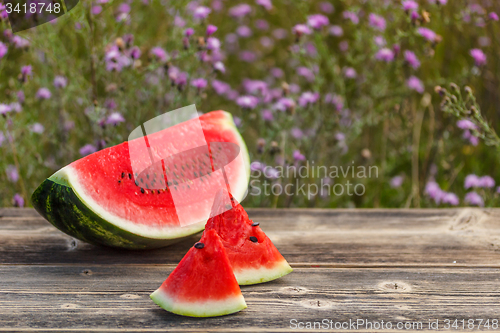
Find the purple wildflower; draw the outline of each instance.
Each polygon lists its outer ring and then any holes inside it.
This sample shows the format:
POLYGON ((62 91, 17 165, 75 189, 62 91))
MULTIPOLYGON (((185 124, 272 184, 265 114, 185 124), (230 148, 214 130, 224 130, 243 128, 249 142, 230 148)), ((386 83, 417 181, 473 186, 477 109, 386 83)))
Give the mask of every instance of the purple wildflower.
POLYGON ((499 21, 499 17, 497 13, 493 12, 490 12, 489 15, 488 15, 491 20, 495 21, 499 21))
POLYGON ((335 134, 335 139, 340 142, 345 141, 345 135, 346 134, 339 132, 335 134))
POLYGON ((404 179, 402 176, 394 176, 390 181, 390 186, 393 188, 397 188, 401 187, 402 184, 404 179))
POLYGON ((374 36, 374 41, 377 46, 382 47, 386 45, 387 43, 384 37, 382 36, 374 36))
POLYGON ((355 69, 351 67, 348 67, 344 68, 344 76, 351 79, 356 78, 357 74, 355 69))
POLYGON ((479 178, 478 187, 487 188, 493 188, 495 185, 495 181, 492 177, 488 176, 483 176, 479 178))
POLYGON ((241 18, 251 13, 251 7, 247 4, 239 4, 229 9, 229 15, 233 17, 234 18, 241 18))
POLYGON ((309 68, 305 67, 298 67, 297 70, 297 74, 305 78, 309 81, 311 82, 314 81, 315 76, 314 74, 309 68))
POLYGON ((474 58, 476 66, 481 66, 486 64, 487 60, 487 58, 483 51, 480 49, 471 49, 470 51, 470 55, 474 58))
POLYGON ((222 81, 217 80, 213 80, 211 84, 212 86, 212 87, 218 95, 223 95, 230 91, 231 89, 230 85, 222 81))
POLYGON ((478 193, 474 192, 471 192, 467 193, 464 199, 465 199, 465 202, 469 203, 470 205, 481 206, 479 207, 484 207, 484 201, 483 199, 478 193))
POLYGON ((441 196, 442 203, 449 204, 455 206, 457 206, 459 203, 459 199, 457 195, 453 193, 449 192, 443 192, 442 197, 441 196))
POLYGON ((394 59, 395 56, 394 51, 388 48, 382 48, 375 54, 375 58, 378 60, 388 62, 392 62, 394 59))
POLYGON ((236 99, 236 103, 241 107, 245 109, 253 109, 258 105, 259 101, 260 100, 256 97, 251 95, 243 95, 245 96, 241 96, 236 99))
POLYGON ((30 42, 28 40, 21 37, 17 35, 16 34, 13 38, 12 36, 12 43, 14 44, 15 48, 27 48, 30 44, 30 42))
POLYGON ((423 84, 421 80, 414 76, 411 76, 407 81, 407 87, 418 92, 419 93, 423 93, 425 89, 423 84))
POLYGON ((218 61, 213 64, 213 66, 214 70, 218 71, 222 73, 225 73, 226 69, 225 68, 224 63, 220 62, 222 61, 218 61))
POLYGON ((12 109, 10 105, 0 103, 0 115, 4 116, 8 113, 12 111, 12 109))
POLYGON ((262 119, 266 121, 273 121, 274 119, 274 117, 272 111, 268 109, 263 109, 261 113, 262 119))
POLYGON ((307 35, 311 34, 311 30, 310 29, 307 25, 303 24, 297 24, 292 28, 292 32, 296 35, 300 37, 302 35, 307 35))
POLYGON ((280 177, 280 173, 277 169, 270 167, 266 167, 264 170, 264 175, 268 178, 272 179, 276 179, 280 177))
POLYGON ((24 77, 31 76, 32 74, 32 66, 30 65, 26 65, 28 66, 22 66, 21 69, 21 75, 24 77))
POLYGON ((252 31, 248 26, 242 25, 243 26, 239 26, 236 30, 236 32, 240 37, 244 37, 244 38, 252 36, 252 31))
POLYGON ((6 140, 6 138, 3 132, 1 130, 0 133, 0 148, 6 140))
POLYGON ((437 34, 433 31, 430 29, 424 27, 420 27, 417 31, 418 33, 419 34, 427 40, 431 42, 435 42, 437 37, 437 34))
POLYGON ((206 31, 206 35, 209 36, 216 32, 219 29, 214 25, 209 24, 207 27, 206 31))
POLYGON ((166 62, 168 59, 168 55, 166 51, 163 48, 159 47, 153 47, 150 52, 151 55, 159 61, 162 62, 166 62))
POLYGON ((8 51, 8 47, 4 43, 0 42, 0 59, 3 58, 8 51))
POLYGON ((293 158, 297 161, 304 161, 306 159, 304 155, 302 154, 301 153, 299 150, 295 150, 293 153, 293 158))
POLYGON ((189 37, 193 35, 194 33, 194 29, 192 28, 187 28, 186 30, 185 28, 184 35, 187 37, 189 37))
POLYGON ((79 152, 81 156, 86 156, 96 152, 97 150, 97 149, 94 145, 90 144, 86 144, 86 145, 81 148, 80 148, 79 152))
POLYGON ((129 52, 129 56, 133 59, 139 59, 141 55, 141 51, 139 47, 138 46, 134 46, 129 52))
POLYGON ((127 3, 121 3, 118 7, 118 12, 123 13, 129 13, 131 10, 131 8, 129 4, 127 3))
POLYGON ((312 27, 312 28, 316 30, 320 30, 323 27, 329 25, 329 19, 325 16, 321 14, 316 14, 308 16, 307 21, 308 25, 312 27))
POLYGON ((251 51, 247 50, 244 50, 239 53, 239 58, 243 61, 247 62, 251 62, 255 61, 257 57, 255 53, 251 51))
POLYGON ((263 7, 267 10, 271 10, 273 7, 273 6, 270 0, 256 0, 256 4, 261 6, 263 7))
POLYGON ((408 11, 414 11, 418 10, 418 3, 412 0, 403 0, 402 2, 402 6, 403 10, 408 11))
POLYGON ((424 192, 426 194, 438 204, 440 203, 444 193, 439 186, 435 181, 430 181, 426 184, 424 192))
POLYGON ((251 171, 261 171, 265 168, 265 164, 262 164, 264 163, 257 161, 255 161, 251 163, 250 166, 251 171))
POLYGON ((353 12, 349 11, 344 11, 343 14, 344 19, 348 19, 354 24, 358 24, 359 22, 359 18, 357 14, 353 12))
POLYGON ((466 129, 470 130, 477 129, 477 126, 471 121, 467 119, 463 119, 458 121, 457 122, 457 126, 458 128, 466 130, 466 129))
POLYGON ((106 121, 106 125, 107 124, 115 126, 119 124, 120 123, 125 122, 125 118, 118 112, 115 112, 113 113, 107 117, 106 121))
POLYGON ((200 90, 204 89, 207 85, 207 83, 206 79, 202 78, 196 78, 191 81, 191 85, 199 90, 200 90))
POLYGON ((304 92, 299 98, 298 102, 301 107, 305 107, 309 104, 314 104, 319 98, 319 93, 308 92, 304 92))
POLYGON ((295 127, 290 130, 291 137, 292 136, 294 138, 299 140, 303 138, 304 137, 304 133, 303 132, 300 128, 295 127))
POLYGON ((269 24, 266 20, 260 19, 259 19, 255 21, 255 26, 257 29, 262 30, 264 31, 269 29, 269 24))
POLYGON ((25 202, 22 196, 21 195, 16 193, 13 198, 13 205, 16 207, 24 207, 25 202))
POLYGON ((409 50, 405 50, 404 55, 405 60, 409 65, 415 69, 418 69, 420 66, 420 62, 415 53, 409 50))
POLYGON ((37 91, 36 96, 39 99, 50 99, 52 95, 49 89, 42 87, 37 91))
POLYGON ((10 182, 15 183, 19 180, 19 174, 17 168, 13 165, 7 165, 6 169, 6 173, 7 177, 10 182))
POLYGON ((274 37, 275 38, 279 40, 286 38, 288 33, 287 30, 286 30, 282 28, 277 28, 279 29, 275 29, 272 33, 274 37))
POLYGON ((207 7, 203 6, 200 6, 196 8, 193 13, 193 17, 196 19, 204 19, 211 13, 211 9, 207 7))
POLYGON ((20 103, 18 102, 13 102, 9 105, 11 109, 11 111, 16 111, 14 112, 18 113, 22 111, 22 107, 20 103))
POLYGON ((56 88, 63 88, 67 86, 67 81, 66 77, 62 76, 56 76, 53 83, 56 88))
POLYGON ((43 125, 39 123, 36 123, 31 126, 31 132, 38 134, 42 134, 44 131, 44 127, 43 125))
POLYGON ((212 50, 216 50, 220 49, 221 44, 219 40, 215 37, 209 37, 208 39, 207 37, 207 41, 206 45, 207 49, 212 50))
POLYGON ((321 11, 327 14, 330 14, 334 12, 334 6, 329 2, 324 1, 324 2, 319 3, 319 7, 321 11))
POLYGON ((101 13, 102 11, 102 6, 98 5, 94 5, 96 6, 92 6, 91 11, 93 15, 97 15, 101 13))
POLYGON ((469 174, 471 175, 467 175, 464 182, 464 188, 466 189, 475 187, 479 187, 479 183, 480 183, 479 177, 474 174, 469 174))
POLYGON ((330 35, 334 36, 339 37, 343 35, 343 31, 342 27, 337 25, 334 25, 330 27, 329 30, 328 29, 330 35))
POLYGON ((271 69, 271 72, 270 70, 272 76, 276 78, 280 78, 284 76, 284 72, 281 68, 275 67, 271 69))
POLYGON ((292 110, 296 105, 294 100, 290 98, 286 98, 284 97, 282 98, 281 98, 275 103, 274 108, 283 112, 288 110, 292 110))
POLYGON ((184 27, 186 23, 184 19, 183 18, 179 16, 175 16, 174 20, 174 24, 176 27, 180 27, 180 28, 184 27))
POLYGON ((374 28, 380 31, 384 31, 386 27, 386 22, 384 18, 374 13, 370 13, 369 16, 369 24, 374 28))

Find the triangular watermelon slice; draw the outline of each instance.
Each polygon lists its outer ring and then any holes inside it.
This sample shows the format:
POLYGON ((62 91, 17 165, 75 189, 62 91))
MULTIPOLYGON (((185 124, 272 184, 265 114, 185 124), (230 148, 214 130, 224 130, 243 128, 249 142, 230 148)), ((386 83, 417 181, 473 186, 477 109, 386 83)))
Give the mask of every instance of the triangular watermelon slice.
POLYGON ((215 230, 206 230, 200 241, 191 248, 174 270, 157 290, 150 295, 153 301, 167 311, 181 315, 195 317, 205 317, 220 316, 237 312, 247 307, 220 239, 215 230))
POLYGON ((292 269, 284 257, 283 257, 260 227, 259 223, 255 223, 249 219, 248 215, 242 206, 224 188, 217 193, 212 209, 211 217, 208 221, 205 227, 205 233, 209 230, 215 230, 221 239, 237 280, 240 285, 247 285, 260 283, 270 281, 278 278, 290 273, 292 269))

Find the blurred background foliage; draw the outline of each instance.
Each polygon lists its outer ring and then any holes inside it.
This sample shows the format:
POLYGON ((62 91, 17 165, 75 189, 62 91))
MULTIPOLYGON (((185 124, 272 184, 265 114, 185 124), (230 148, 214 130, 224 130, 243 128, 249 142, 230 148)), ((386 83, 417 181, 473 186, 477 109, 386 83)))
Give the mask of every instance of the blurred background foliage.
MULTIPOLYGON (((156 115, 194 103, 200 112, 222 109, 232 113, 251 153, 253 176, 259 183, 282 184, 362 184, 366 190, 362 195, 337 195, 326 190, 308 195, 250 195, 244 203, 249 206, 278 207, 438 207, 461 205, 496 206, 498 202, 498 150, 482 142, 480 130, 468 117, 469 105, 462 104, 463 112, 456 115, 441 111, 446 91, 434 88, 439 85, 456 94, 448 85, 453 82, 476 96, 478 109, 493 129, 498 129, 499 109, 500 22, 496 13, 500 13, 500 3, 495 1, 395 0, 294 1, 290 0, 224 1, 178 1, 156 0, 132 1, 84 0, 68 13, 47 24, 15 34, 11 32, 4 8, 0 11, 0 178, 0 206, 29 205, 28 198, 37 185, 61 167, 87 154, 124 141, 132 129, 156 115), (285 166, 299 167, 308 164, 328 166, 377 166, 378 177, 311 177, 296 179, 282 176, 276 171, 285 166)), ((447 103, 459 103, 452 98, 447 103)))

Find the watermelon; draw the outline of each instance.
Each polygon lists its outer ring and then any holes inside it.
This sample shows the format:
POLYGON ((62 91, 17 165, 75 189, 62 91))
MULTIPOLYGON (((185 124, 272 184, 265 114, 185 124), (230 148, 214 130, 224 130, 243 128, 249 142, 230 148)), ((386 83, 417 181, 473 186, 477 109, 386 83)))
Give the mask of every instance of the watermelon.
POLYGON ((247 285, 260 283, 270 281, 279 278, 289 273, 293 270, 285 259, 262 230, 257 222, 250 220, 245 210, 227 190, 221 189, 216 195, 211 213, 212 217, 208 220, 204 230, 215 230, 221 239, 237 280, 240 285, 247 285))
POLYGON ((220 316, 237 312, 247 307, 220 239, 215 230, 206 230, 200 241, 191 248, 174 270, 157 290, 150 295, 151 299, 162 308, 176 314, 194 317, 205 317, 220 316))
MULTIPOLYGON (((243 198, 247 189, 249 178, 249 159, 247 149, 229 113, 222 111, 213 111, 196 118, 162 130, 147 136, 149 143, 147 151, 155 161, 174 152, 187 151, 182 154, 176 154, 164 178, 152 179, 155 175, 145 172, 138 174, 132 166, 131 152, 146 139, 139 138, 102 150, 71 163, 48 178, 33 193, 32 202, 37 211, 60 230, 76 238, 90 243, 130 249, 141 249, 163 247, 202 230, 210 213, 216 189, 226 186, 226 181, 237 198, 243 198), (206 154, 201 156, 193 146, 193 141, 196 136, 195 124, 201 124, 203 142, 232 143, 239 147, 239 156, 223 167, 227 181, 214 168, 210 148, 205 147, 206 154), (206 173, 207 166, 216 171, 206 173), (186 175, 197 175, 192 180, 186 175)), ((146 167, 149 160, 145 159, 142 167, 146 167)))

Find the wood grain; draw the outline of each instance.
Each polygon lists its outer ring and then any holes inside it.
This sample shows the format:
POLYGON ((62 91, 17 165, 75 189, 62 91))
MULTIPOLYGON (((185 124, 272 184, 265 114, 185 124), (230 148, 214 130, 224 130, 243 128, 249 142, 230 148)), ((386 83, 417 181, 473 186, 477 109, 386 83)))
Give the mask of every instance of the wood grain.
MULTIPOLYGON (((428 320, 439 320, 441 330, 445 319, 500 319, 500 309, 497 305, 500 294, 500 209, 394 210, 284 210, 248 209, 250 217, 258 222, 294 268, 294 272, 278 280, 258 285, 241 287, 249 308, 235 315, 205 319, 186 318, 170 314, 156 306, 148 297, 164 280, 193 243, 198 240, 197 235, 172 247, 150 251, 125 251, 90 245, 78 241, 58 231, 31 209, 0 209, 0 331, 72 331, 117 332, 126 331, 155 332, 168 330, 225 332, 230 331, 252 332, 291 331, 290 320, 308 322, 326 319, 340 322, 361 319, 369 321, 422 322, 424 329, 428 329, 428 320)), ((361 325, 356 331, 374 331, 361 325)))

